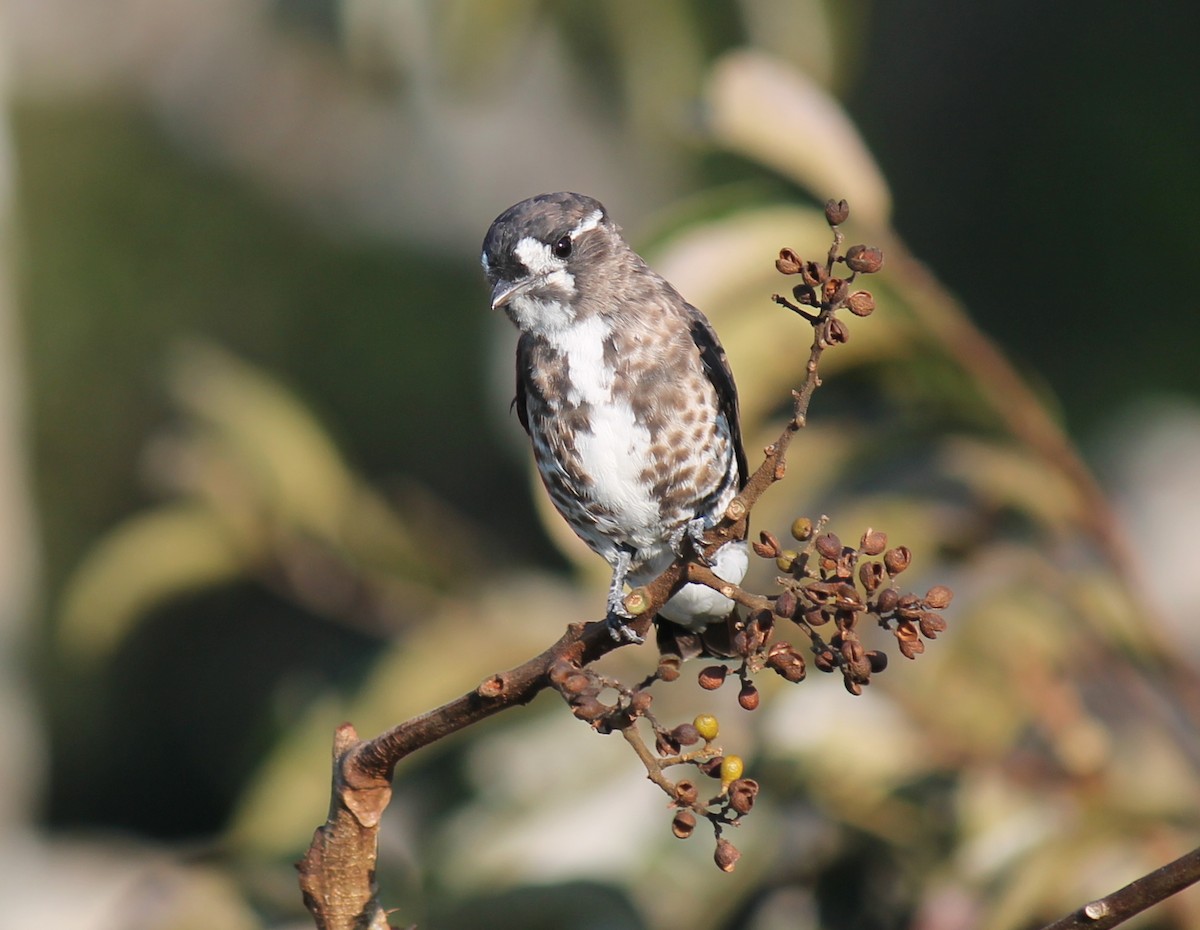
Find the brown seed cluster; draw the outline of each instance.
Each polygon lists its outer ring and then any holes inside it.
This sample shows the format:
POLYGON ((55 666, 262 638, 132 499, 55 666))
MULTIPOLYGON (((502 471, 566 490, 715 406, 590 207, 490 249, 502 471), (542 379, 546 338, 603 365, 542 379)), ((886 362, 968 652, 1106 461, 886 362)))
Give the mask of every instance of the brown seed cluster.
MULTIPOLYGON (((784 574, 776 580, 783 589, 774 601, 773 616, 792 621, 809 637, 814 665, 823 672, 841 671, 848 691, 858 695, 873 675, 882 672, 888 664, 885 652, 865 649, 858 629, 864 616, 895 635, 900 653, 910 659, 923 652, 926 644, 947 628, 940 611, 951 603, 952 591, 941 584, 930 588, 923 597, 899 590, 895 580, 911 565, 912 553, 906 546, 889 547, 885 532, 869 528, 862 534, 857 546, 844 545, 834 533, 824 531, 824 518, 815 525, 806 518, 800 518, 792 525, 792 535, 801 546, 785 549, 774 535, 764 531, 752 548, 760 557, 773 559, 784 574)), ((789 680, 798 681, 803 677, 803 659, 788 643, 776 642, 769 648, 765 665, 789 680)))
POLYGON ((548 671, 549 682, 563 696, 575 715, 601 733, 620 732, 639 749, 638 755, 646 765, 651 779, 669 794, 674 812, 670 830, 680 839, 691 837, 701 817, 710 822, 716 842, 715 862, 724 871, 731 871, 741 853, 721 834, 726 827, 736 826, 751 810, 759 790, 758 782, 744 776, 744 763, 738 755, 725 755, 715 741, 720 726, 711 714, 700 714, 692 721, 667 728, 653 715, 649 687, 660 678, 657 674, 633 689, 564 658, 553 663, 548 671), (720 790, 706 798, 695 781, 684 777, 672 782, 664 772, 675 766, 690 766, 698 775, 719 780, 720 790), (653 733, 653 749, 645 743, 638 723, 653 733), (606 703, 600 696, 615 693, 616 699, 606 703))
POLYGON ((823 261, 805 260, 790 248, 781 249, 775 267, 784 275, 798 275, 802 281, 791 289, 794 302, 778 294, 772 296, 775 302, 792 310, 818 327, 818 339, 825 346, 843 344, 849 340, 849 329, 833 314, 843 306, 859 317, 865 317, 875 310, 874 296, 867 290, 851 290, 851 286, 858 275, 878 272, 884 265, 883 252, 877 248, 861 244, 851 245, 843 255, 839 253, 842 235, 838 227, 849 218, 849 207, 846 201, 829 201, 825 204, 825 218, 835 233, 833 246, 823 261), (849 273, 845 275, 834 275, 835 267, 843 264, 849 273))
MULTIPOLYGON (((791 683, 803 681, 807 671, 806 651, 820 672, 841 672, 847 690, 855 695, 889 664, 886 653, 865 647, 859 635, 864 616, 894 635, 901 655, 914 659, 947 625, 940 611, 950 603, 952 592, 941 584, 930 589, 923 597, 899 590, 895 579, 909 567, 913 553, 905 546, 889 547, 886 533, 869 527, 861 536, 857 546, 847 546, 833 533, 825 531, 825 519, 816 522, 800 516, 790 528, 797 547, 785 548, 774 534, 764 531, 752 545, 757 556, 774 560, 782 575, 776 579, 781 589, 770 610, 755 611, 743 623, 733 642, 741 661, 735 673, 741 684, 738 700, 743 709, 754 710, 761 700, 750 676, 760 669, 769 669, 791 683), (784 640, 771 639, 777 621, 791 621, 809 638, 805 651, 784 640)), ((732 673, 729 666, 720 664, 705 667, 698 674, 699 685, 709 691, 721 687, 732 673)))

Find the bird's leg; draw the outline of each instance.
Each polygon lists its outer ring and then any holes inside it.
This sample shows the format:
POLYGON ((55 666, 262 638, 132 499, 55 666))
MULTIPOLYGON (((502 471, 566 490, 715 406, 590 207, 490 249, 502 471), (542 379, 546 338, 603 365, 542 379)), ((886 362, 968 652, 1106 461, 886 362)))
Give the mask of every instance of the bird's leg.
POLYGON ((705 540, 704 535, 706 528, 703 518, 696 517, 674 530, 671 534, 668 541, 673 552, 679 557, 690 557, 700 564, 706 566, 711 563, 704 555, 705 540), (691 543, 692 553, 685 552, 684 547, 685 540, 691 543))
POLYGON ((628 624, 633 617, 624 607, 624 588, 628 572, 632 562, 632 552, 625 548, 619 548, 617 554, 617 561, 613 566, 613 573, 607 600, 607 615, 606 622, 611 636, 619 643, 640 643, 644 641, 628 624))

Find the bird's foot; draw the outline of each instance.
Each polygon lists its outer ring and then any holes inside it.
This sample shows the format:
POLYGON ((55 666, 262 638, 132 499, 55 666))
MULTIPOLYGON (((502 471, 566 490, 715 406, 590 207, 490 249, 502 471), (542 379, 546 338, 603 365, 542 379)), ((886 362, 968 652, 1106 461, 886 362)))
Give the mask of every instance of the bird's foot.
POLYGON ((606 625, 613 640, 619 643, 641 644, 645 641, 643 636, 639 635, 630 625, 631 617, 610 611, 606 619, 606 625))
POLYGON ((673 531, 668 541, 673 552, 680 557, 690 557, 699 564, 707 566, 711 564, 710 560, 704 555, 705 541, 704 536, 706 528, 703 518, 696 517, 673 531), (691 546, 691 553, 685 551, 685 541, 690 542, 691 546))
POLYGON ((606 624, 613 639, 619 643, 641 643, 645 640, 629 626, 634 616, 624 607, 624 586, 632 561, 632 555, 627 549, 621 549, 618 553, 617 561, 613 568, 613 574, 607 599, 607 613, 606 624))

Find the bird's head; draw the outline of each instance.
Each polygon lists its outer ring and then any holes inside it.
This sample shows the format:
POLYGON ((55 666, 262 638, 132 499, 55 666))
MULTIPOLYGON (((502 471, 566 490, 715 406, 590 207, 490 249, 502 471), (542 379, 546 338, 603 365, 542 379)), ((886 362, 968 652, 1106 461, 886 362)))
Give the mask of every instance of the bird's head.
POLYGON ((538 195, 512 206, 497 217, 484 238, 481 261, 492 288, 492 309, 503 309, 522 332, 547 333, 576 321, 585 303, 583 296, 598 283, 610 282, 621 269, 621 255, 627 251, 617 226, 611 222, 603 205, 591 197, 575 193, 565 192, 538 195))

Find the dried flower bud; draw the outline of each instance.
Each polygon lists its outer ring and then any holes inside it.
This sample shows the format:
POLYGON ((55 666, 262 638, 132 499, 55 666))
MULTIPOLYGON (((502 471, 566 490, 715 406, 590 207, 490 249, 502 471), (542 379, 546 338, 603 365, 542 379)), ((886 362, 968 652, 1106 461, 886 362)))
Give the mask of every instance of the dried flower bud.
POLYGON ((848 249, 845 258, 846 265, 853 271, 863 273, 876 273, 882 268, 884 259, 883 254, 880 249, 863 245, 854 245, 848 249))
POLYGON ((843 678, 844 686, 849 693, 855 696, 860 696, 862 693, 862 683, 848 675, 843 678))
POLYGON ((725 680, 728 670, 726 666, 722 665, 707 666, 698 673, 698 682, 701 687, 706 690, 715 690, 719 688, 725 680))
POLYGON ((749 813, 753 806, 754 801, 759 791, 759 785, 754 779, 740 778, 731 783, 727 791, 730 806, 739 814, 744 815, 749 813))
POLYGON ((953 596, 953 592, 947 587, 943 585, 936 585, 928 590, 923 600, 926 606, 933 609, 942 609, 949 605, 953 596))
POLYGON ((919 622, 919 627, 922 635, 931 640, 936 638, 938 633, 943 632, 947 627, 946 621, 938 614, 931 612, 925 612, 920 615, 919 622))
POLYGON ((653 694, 646 690, 638 690, 633 693, 630 699, 630 708, 635 714, 640 715, 646 713, 649 709, 653 701, 653 694))
POLYGON ((775 617, 771 610, 763 608, 755 611, 748 617, 748 622, 753 628, 756 634, 761 637, 765 637, 773 630, 775 622, 775 617))
POLYGON ((728 873, 733 871, 741 854, 734 845, 722 837, 717 842, 714 858, 716 865, 724 872, 728 873))
POLYGON ((835 307, 845 301, 848 295, 848 287, 845 281, 840 278, 834 277, 829 279, 822 285, 822 294, 824 301, 830 305, 835 307))
POLYGON ((854 608, 843 607, 835 610, 833 618, 838 627, 847 631, 852 631, 853 627, 857 624, 858 616, 858 611, 854 608))
POLYGON ((787 275, 793 275, 799 273, 803 263, 797 254, 791 248, 782 248, 780 252, 775 264, 777 270, 781 273, 787 275))
POLYGON ((774 606, 774 611, 777 615, 786 619, 794 616, 798 606, 798 600, 796 594, 791 589, 785 589, 776 599, 774 606))
POLYGON ((887 668, 888 660, 887 654, 877 650, 872 650, 865 653, 865 657, 870 664, 871 673, 877 674, 882 672, 887 668))
POLYGON ((673 733, 669 731, 658 731, 655 736, 655 748, 657 753, 661 756, 670 756, 678 754, 681 748, 673 733))
POLYGON ((803 615, 805 622, 814 627, 820 626, 829 623, 833 618, 831 613, 820 607, 814 607, 805 610, 803 615))
POLYGON ((899 598, 896 607, 896 611, 897 615, 906 620, 914 620, 920 618, 921 610, 920 600, 914 594, 905 594, 899 598))
POLYGON ((829 603, 834 597, 835 583, 826 581, 813 581, 799 589, 800 594, 807 600, 818 605, 829 603))
POLYGON ((898 645, 899 650, 904 657, 911 659, 915 659, 917 655, 922 654, 925 650, 925 644, 921 639, 914 640, 901 640, 898 645))
POLYGON ((825 217, 829 226, 837 226, 847 221, 849 214, 849 206, 846 200, 836 200, 831 199, 826 202, 824 209, 825 217))
POLYGON ((874 310, 876 305, 873 296, 870 292, 863 290, 855 292, 848 297, 847 304, 852 313, 860 317, 865 317, 871 314, 874 310))
POLYGON ((685 723, 679 725, 670 731, 673 741, 681 746, 689 746, 698 743, 701 739, 697 730, 692 724, 685 723))
POLYGON ((805 285, 811 289, 821 288, 829 276, 824 264, 814 261, 808 261, 803 264, 800 272, 805 285))
POLYGON ((720 778, 721 774, 721 766, 724 758, 719 756, 696 764, 700 772, 706 776, 713 778, 720 778))
POLYGON ((834 596, 836 605, 844 609, 855 610, 862 606, 862 601, 858 591, 853 585, 845 582, 840 582, 834 588, 834 596))
POLYGON ((680 656, 667 653, 660 656, 657 672, 657 676, 661 681, 670 682, 678 679, 680 675, 680 667, 683 660, 680 656))
POLYGON ((827 319, 826 330, 826 340, 829 345, 841 345, 847 343, 850 337, 850 331, 843 322, 835 317, 831 317, 827 319))
POLYGON ((694 830, 697 822, 695 814, 689 810, 678 810, 675 815, 672 824, 672 833, 678 838, 685 839, 691 836, 694 830))
POLYGON ((675 784, 675 793, 676 803, 686 806, 693 804, 698 799, 698 789, 694 782, 688 779, 682 779, 675 784))
POLYGON ((817 538, 815 545, 818 553, 827 558, 834 559, 841 555, 842 548, 842 544, 839 538, 836 534, 830 532, 824 534, 817 538))
POLYGON ((790 529, 791 535, 798 541, 805 541, 810 538, 813 528, 813 523, 808 517, 798 517, 793 522, 790 529))
POLYGON ((836 668, 835 654, 828 650, 824 650, 815 654, 814 661, 814 665, 822 672, 831 672, 836 668))
MULTIPOLYGON (((779 548, 777 544, 773 546, 764 539, 763 541, 753 541, 751 544, 753 550, 756 555, 762 558, 771 559, 777 558, 781 550, 779 548)), ((762 536, 766 537, 769 534, 763 533, 762 536)))
POLYGON ((763 644, 769 634, 771 628, 770 624, 762 625, 757 622, 750 622, 749 624, 737 630, 731 640, 731 645, 736 654, 744 657, 748 657, 755 653, 763 644))
POLYGON ((787 572, 791 572, 799 555, 795 550, 783 550, 777 558, 776 563, 780 571, 787 572))
POLYGON ((740 690, 738 696, 738 702, 741 707, 748 711, 753 711, 759 706, 760 700, 760 695, 758 689, 751 683, 747 681, 740 690))
POLYGON ((879 592, 876 603, 876 609, 881 614, 887 614, 893 611, 896 607, 899 601, 900 595, 897 589, 893 588, 887 588, 879 592))
POLYGON ((868 594, 873 593, 883 582, 885 575, 883 565, 876 561, 862 562, 859 568, 859 579, 868 594))
POLYGON ((899 546, 886 551, 884 555, 884 563, 890 575, 894 576, 899 574, 908 568, 911 563, 912 555, 911 550, 906 546, 899 546))
POLYGON ((901 654, 908 658, 912 659, 925 651, 924 642, 920 640, 917 626, 910 621, 904 621, 897 624, 894 631, 901 654))
POLYGON ((872 556, 877 556, 883 552, 887 546, 887 533, 869 527, 863 534, 860 541, 860 548, 865 555, 872 556))
POLYGON ((572 712, 579 719, 591 722, 600 720, 610 709, 593 696, 588 696, 572 703, 572 712))
POLYGON ((814 287, 806 283, 795 286, 792 291, 793 297, 799 304, 805 306, 814 306, 818 303, 814 287))
POLYGON ((806 677, 805 661, 802 655, 796 651, 792 645, 786 642, 777 642, 771 648, 766 660, 766 666, 788 681, 794 683, 801 681, 806 677))

